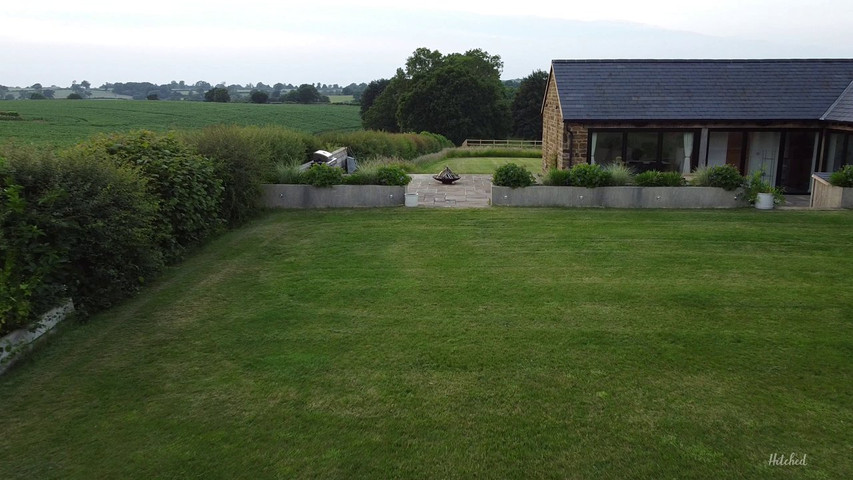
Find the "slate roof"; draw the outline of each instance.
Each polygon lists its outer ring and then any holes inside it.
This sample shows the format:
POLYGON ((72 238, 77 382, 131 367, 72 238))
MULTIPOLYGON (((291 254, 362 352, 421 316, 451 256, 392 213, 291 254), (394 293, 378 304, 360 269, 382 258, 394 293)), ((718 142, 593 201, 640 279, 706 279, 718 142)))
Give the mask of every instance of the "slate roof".
POLYGON ((553 60, 552 65, 564 119, 577 121, 711 120, 796 120, 853 122, 853 59, 797 59, 793 60, 553 60))

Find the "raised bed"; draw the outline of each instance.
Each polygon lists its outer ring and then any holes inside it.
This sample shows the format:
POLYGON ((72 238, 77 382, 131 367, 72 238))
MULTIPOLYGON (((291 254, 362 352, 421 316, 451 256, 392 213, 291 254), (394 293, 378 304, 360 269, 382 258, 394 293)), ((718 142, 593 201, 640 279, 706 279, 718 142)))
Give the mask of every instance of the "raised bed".
POLYGON ((817 173, 812 176, 813 181, 810 202, 810 206, 814 208, 853 208, 853 188, 838 187, 830 184, 828 180, 829 173, 817 173))
POLYGON ((51 330, 71 312, 74 310, 73 300, 67 299, 64 304, 49 311, 42 316, 36 328, 32 329, 18 329, 0 338, 0 373, 4 372, 18 359, 21 354, 25 352, 40 338, 51 330))
POLYGON ((595 207, 618 208, 734 208, 747 206, 743 190, 728 191, 715 187, 645 187, 631 186, 590 188, 555 186, 535 186, 512 189, 508 187, 492 186, 491 200, 493 205, 501 206, 550 207, 595 207))
POLYGON ((316 208, 354 208, 403 206, 405 198, 405 186, 357 185, 336 185, 324 188, 307 185, 291 184, 263 184, 262 189, 262 202, 265 207, 272 208, 291 208, 295 209, 316 208))

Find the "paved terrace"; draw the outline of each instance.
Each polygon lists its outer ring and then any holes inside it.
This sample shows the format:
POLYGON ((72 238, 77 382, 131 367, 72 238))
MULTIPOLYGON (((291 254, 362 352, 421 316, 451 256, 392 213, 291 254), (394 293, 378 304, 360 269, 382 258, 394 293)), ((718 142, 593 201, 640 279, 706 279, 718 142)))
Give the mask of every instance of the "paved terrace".
POLYGON ((411 174, 412 180, 407 187, 406 193, 419 193, 419 207, 445 207, 468 208, 481 208, 489 206, 491 187, 491 174, 460 174, 461 178, 453 184, 445 185, 433 179, 431 174, 411 174))

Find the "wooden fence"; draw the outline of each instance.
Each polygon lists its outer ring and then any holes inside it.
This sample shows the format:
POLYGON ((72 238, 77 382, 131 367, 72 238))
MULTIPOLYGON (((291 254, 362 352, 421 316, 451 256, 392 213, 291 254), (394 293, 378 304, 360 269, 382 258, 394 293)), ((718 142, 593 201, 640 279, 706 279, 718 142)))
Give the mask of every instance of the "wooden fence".
POLYGON ((467 139, 462 143, 461 147, 465 148, 478 147, 490 147, 513 148, 528 148, 533 149, 535 148, 542 149, 542 140, 496 140, 474 139, 467 139))

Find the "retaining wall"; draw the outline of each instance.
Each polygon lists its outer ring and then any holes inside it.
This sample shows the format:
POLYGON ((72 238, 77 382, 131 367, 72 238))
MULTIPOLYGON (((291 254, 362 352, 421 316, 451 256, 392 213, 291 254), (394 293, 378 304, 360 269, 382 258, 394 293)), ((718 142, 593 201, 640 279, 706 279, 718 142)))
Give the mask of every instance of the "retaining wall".
POLYGON ((307 185, 287 184, 263 184, 262 189, 262 205, 269 208, 292 208, 296 209, 315 208, 391 207, 404 205, 405 186, 357 185, 336 185, 324 188, 307 185))
POLYGON ((492 205, 500 206, 580 207, 635 208, 734 208, 747 206, 742 189, 728 191, 714 187, 643 187, 633 186, 586 188, 580 187, 545 186, 535 186, 512 189, 508 187, 492 186, 492 205))

